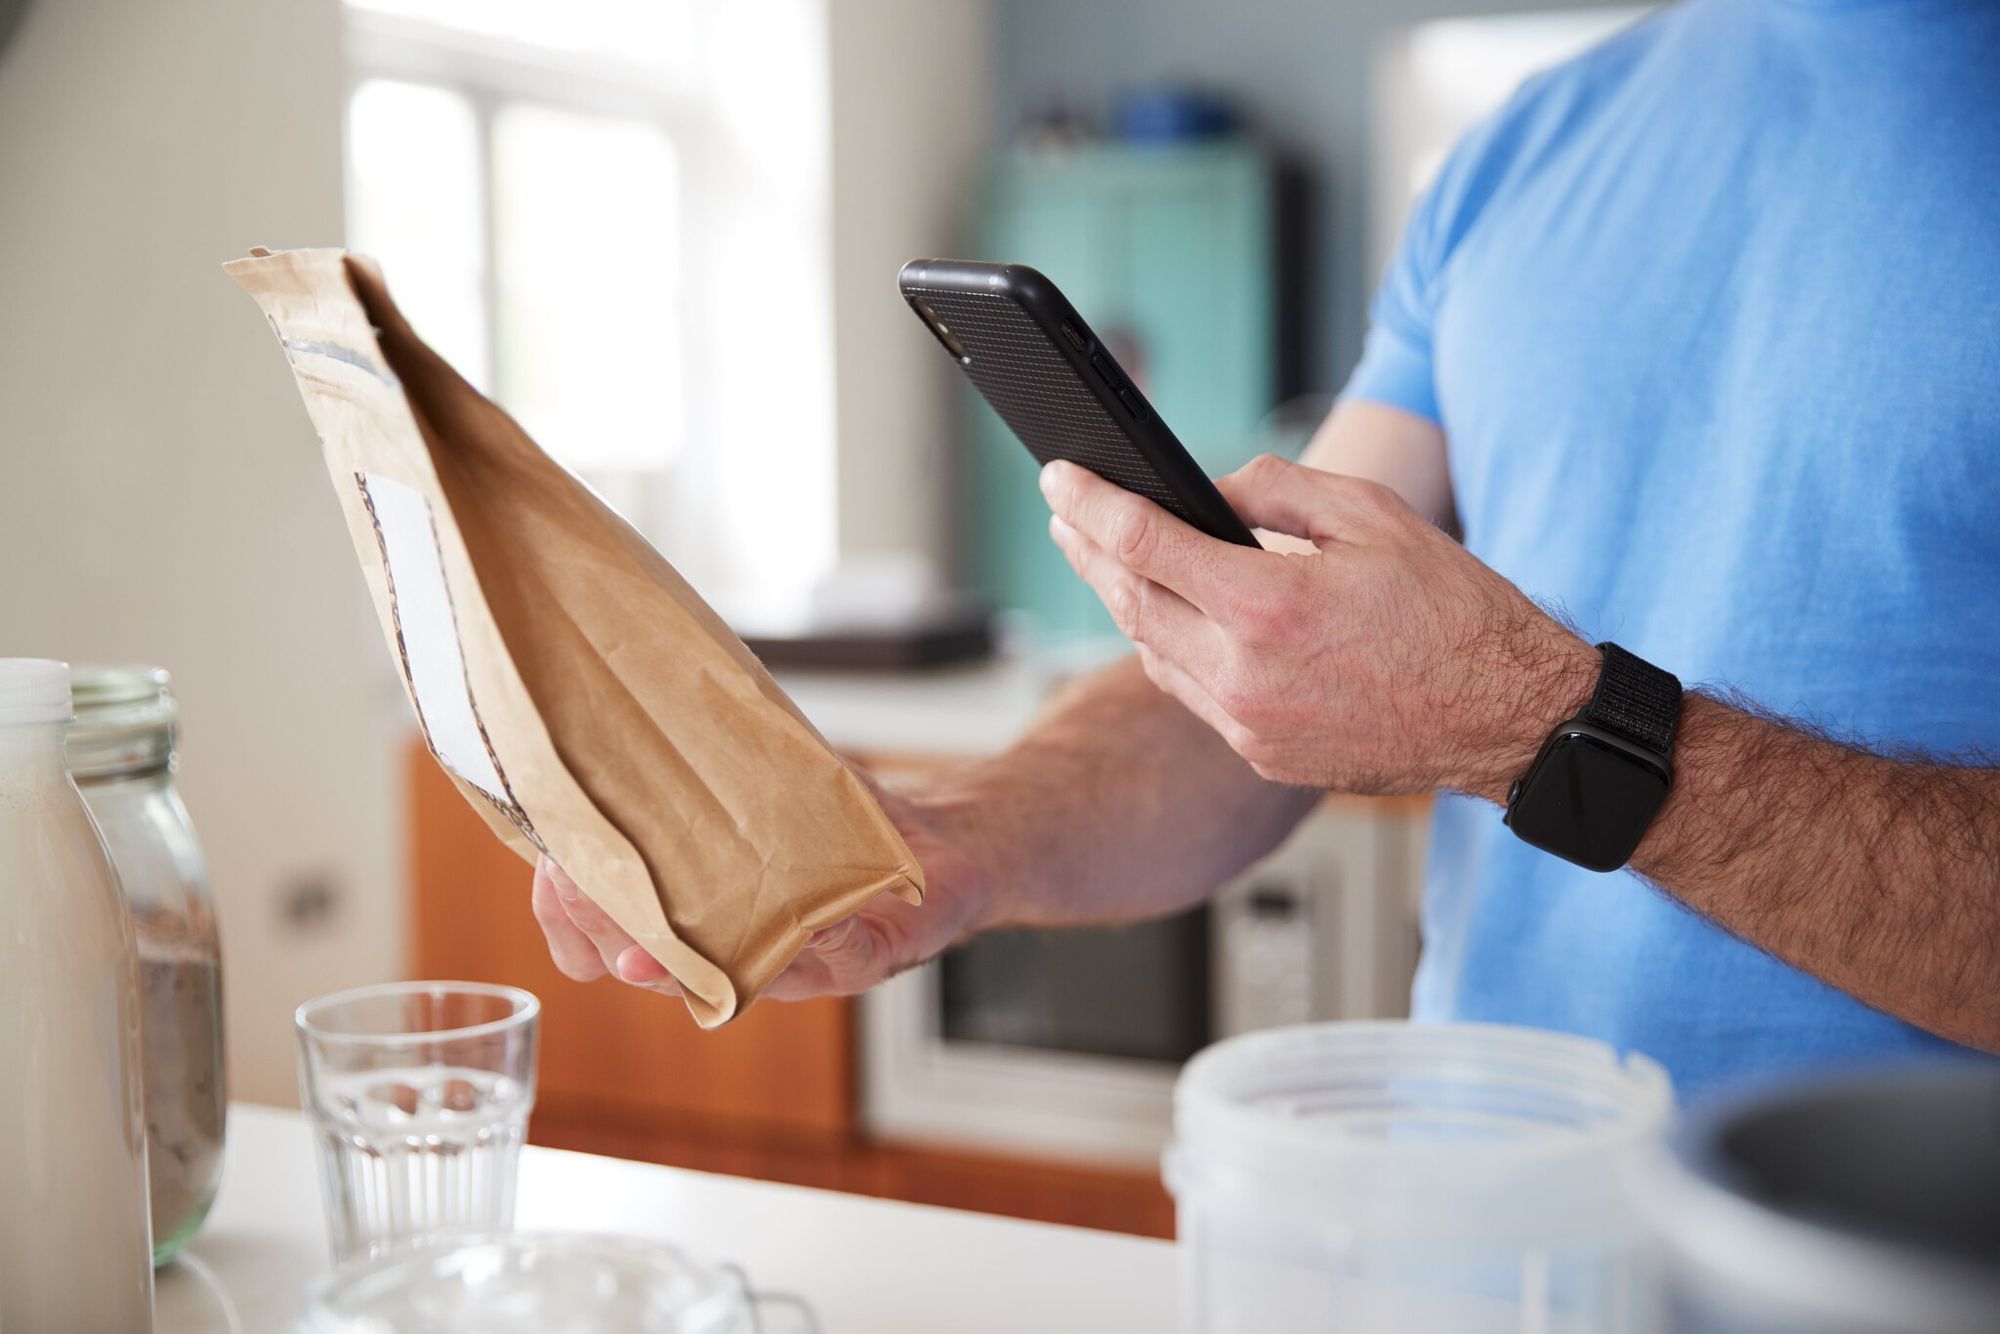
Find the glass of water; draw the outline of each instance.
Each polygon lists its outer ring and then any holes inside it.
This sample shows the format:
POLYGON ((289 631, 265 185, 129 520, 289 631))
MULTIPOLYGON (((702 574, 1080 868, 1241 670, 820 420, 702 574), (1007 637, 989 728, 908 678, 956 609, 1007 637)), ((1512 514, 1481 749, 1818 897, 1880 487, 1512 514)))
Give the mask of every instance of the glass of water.
POLYGON ((518 1158, 534 1096, 539 1000, 522 989, 477 983, 417 981, 360 988, 312 1000, 297 1010, 302 1099, 320 1145, 322 1187, 335 1261, 381 1254, 399 1242, 462 1232, 501 1232, 512 1226, 518 1158))

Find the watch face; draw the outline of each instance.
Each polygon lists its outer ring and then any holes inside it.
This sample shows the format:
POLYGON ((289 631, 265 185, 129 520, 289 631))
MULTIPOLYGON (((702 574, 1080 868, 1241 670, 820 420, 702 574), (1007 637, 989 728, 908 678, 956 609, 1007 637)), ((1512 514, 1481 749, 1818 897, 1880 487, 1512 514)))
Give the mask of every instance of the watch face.
POLYGON ((1507 823, 1524 841, 1596 871, 1615 871, 1629 860, 1667 793, 1670 777, 1658 759, 1596 729, 1573 724, 1550 740, 1509 809, 1507 823))

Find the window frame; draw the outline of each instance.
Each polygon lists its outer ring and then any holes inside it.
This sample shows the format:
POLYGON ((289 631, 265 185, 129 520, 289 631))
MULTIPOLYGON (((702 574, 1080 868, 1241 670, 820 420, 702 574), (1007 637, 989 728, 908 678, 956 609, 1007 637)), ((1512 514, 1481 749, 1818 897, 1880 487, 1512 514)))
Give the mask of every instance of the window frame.
POLYGON ((680 448, 651 468, 579 473, 655 543, 673 533, 672 554, 684 572, 727 587, 741 582, 741 573, 720 565, 703 571, 704 553, 717 548, 717 507, 702 501, 718 483, 710 456, 690 443, 705 437, 711 407, 694 387, 708 383, 707 351, 697 334, 718 291, 697 276, 713 271, 707 252, 714 228, 724 223, 712 201, 722 197, 724 138, 713 111, 672 70, 549 48, 347 5, 344 9, 346 72, 343 100, 343 197, 356 194, 351 146, 345 142, 348 109, 361 86, 381 79, 437 88, 463 98, 474 118, 480 254, 481 337, 493 395, 504 404, 507 388, 500 351, 501 307, 496 246, 495 122, 503 106, 514 103, 644 123, 659 129, 674 147, 679 174, 676 196, 681 298, 674 307, 687 401, 680 405, 680 448))

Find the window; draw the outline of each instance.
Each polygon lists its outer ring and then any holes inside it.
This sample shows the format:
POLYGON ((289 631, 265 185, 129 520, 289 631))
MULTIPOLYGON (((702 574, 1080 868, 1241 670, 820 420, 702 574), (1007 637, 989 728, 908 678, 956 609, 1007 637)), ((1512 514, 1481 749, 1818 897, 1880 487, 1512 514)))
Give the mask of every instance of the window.
POLYGON ((351 85, 347 117, 349 244, 378 258, 414 325, 473 382, 504 405, 545 448, 638 524, 705 594, 761 597, 809 586, 832 561, 834 494, 824 0, 347 0, 351 85))

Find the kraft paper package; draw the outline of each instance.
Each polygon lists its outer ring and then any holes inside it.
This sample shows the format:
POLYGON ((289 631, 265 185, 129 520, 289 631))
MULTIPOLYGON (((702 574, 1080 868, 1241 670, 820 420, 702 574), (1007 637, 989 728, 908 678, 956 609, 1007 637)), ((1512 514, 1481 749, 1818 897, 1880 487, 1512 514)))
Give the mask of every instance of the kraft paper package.
MULTIPOLYGON (((845 918, 882 892, 919 902, 923 873, 865 785, 844 765, 744 645, 644 539, 415 336, 372 266, 332 249, 253 253, 225 267, 270 318, 304 397, 386 635, 433 755, 495 831, 526 859, 542 850, 679 980, 696 1021, 713 1028, 739 1014, 792 960, 811 933, 845 918)), ((495 887, 517 897, 495 910, 522 911, 525 885, 495 887)))

